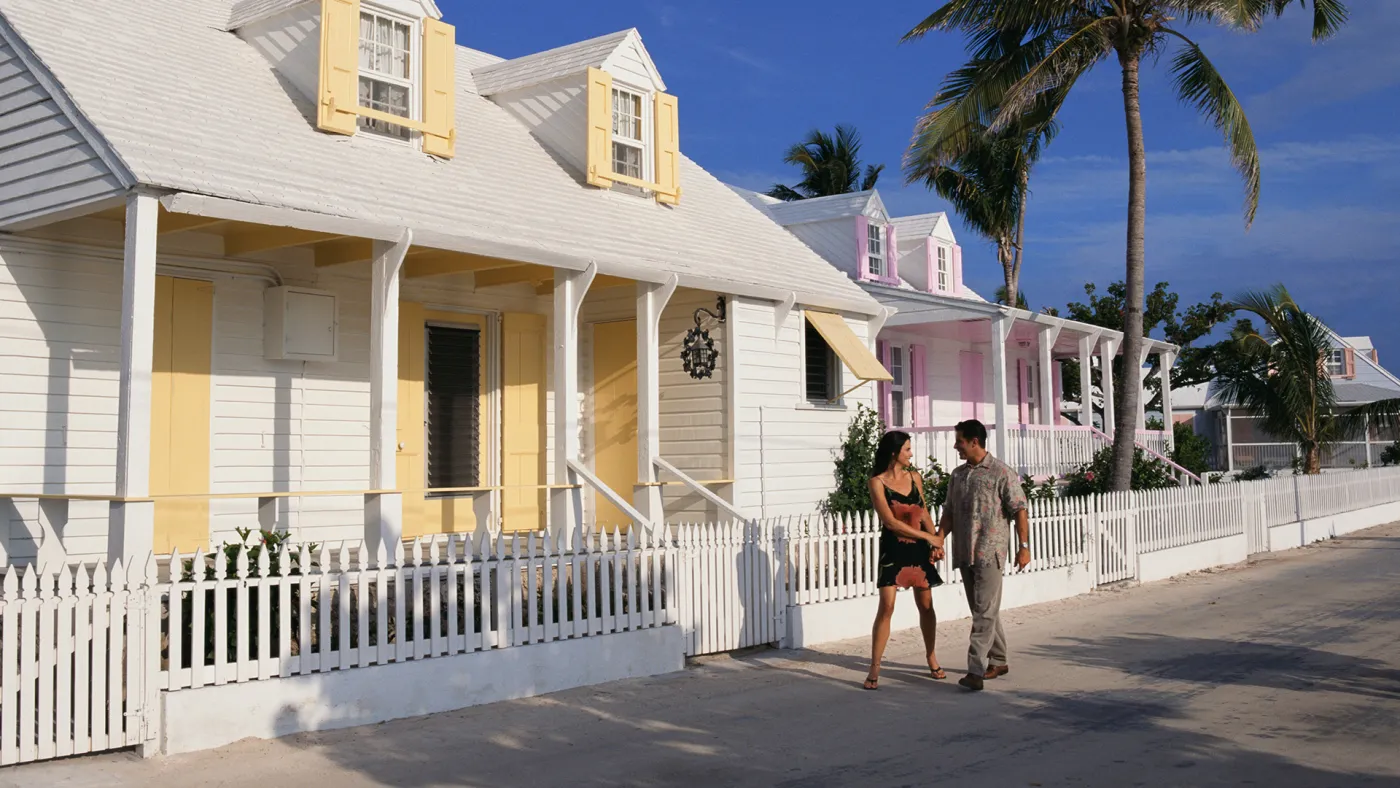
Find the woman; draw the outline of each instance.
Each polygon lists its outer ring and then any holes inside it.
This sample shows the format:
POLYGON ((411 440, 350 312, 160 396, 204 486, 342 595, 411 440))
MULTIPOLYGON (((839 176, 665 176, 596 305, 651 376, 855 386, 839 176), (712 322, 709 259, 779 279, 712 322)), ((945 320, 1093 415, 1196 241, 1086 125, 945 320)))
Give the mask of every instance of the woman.
POLYGON ((935 657, 936 617, 932 607, 931 589, 943 583, 934 563, 943 557, 943 537, 939 535, 925 504, 921 477, 910 468, 912 453, 909 434, 898 431, 885 433, 878 446, 869 486, 871 501, 881 525, 877 585, 879 593, 879 605, 872 631, 873 646, 870 670, 864 684, 866 690, 878 690, 880 665, 889 637, 897 589, 913 588, 927 654, 927 662, 934 680, 947 678, 935 657))

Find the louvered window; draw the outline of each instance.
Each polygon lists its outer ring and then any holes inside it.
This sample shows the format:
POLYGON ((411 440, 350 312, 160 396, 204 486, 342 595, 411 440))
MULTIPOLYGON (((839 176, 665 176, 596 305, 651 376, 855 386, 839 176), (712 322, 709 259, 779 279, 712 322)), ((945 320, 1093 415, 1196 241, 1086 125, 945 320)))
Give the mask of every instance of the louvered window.
POLYGON ((481 349, 479 329, 429 326, 427 330, 426 395, 426 431, 428 487, 433 488, 472 487, 480 485, 481 415, 480 410, 481 349))
POLYGON ((834 352, 820 333, 811 323, 807 321, 805 333, 805 390, 807 400, 815 404, 831 404, 839 394, 838 382, 839 366, 834 352))

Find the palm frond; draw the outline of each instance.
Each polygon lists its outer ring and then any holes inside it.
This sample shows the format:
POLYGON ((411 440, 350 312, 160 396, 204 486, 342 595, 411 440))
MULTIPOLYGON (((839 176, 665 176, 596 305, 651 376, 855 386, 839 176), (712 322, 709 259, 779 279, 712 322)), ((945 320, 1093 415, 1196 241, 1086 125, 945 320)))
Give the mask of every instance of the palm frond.
POLYGON ((1174 30, 1167 30, 1186 44, 1173 60, 1171 67, 1178 96, 1183 102, 1193 105, 1222 132, 1231 151, 1231 161, 1245 182, 1245 200, 1244 209, 1247 226, 1252 224, 1258 208, 1260 188, 1260 165, 1257 146, 1242 105, 1214 66, 1195 42, 1174 30))
POLYGON ((875 188, 877 182, 880 174, 885 168, 884 164, 878 165, 867 165, 865 172, 860 185, 860 191, 867 191, 875 188))
MULTIPOLYGON (((1349 21, 1349 10, 1344 0, 1311 0, 1313 8, 1313 21, 1312 38, 1314 42, 1322 42, 1334 36, 1349 21)), ((1275 14, 1281 16, 1294 2, 1306 8, 1309 0, 1272 0, 1275 14)))
POLYGON ((1114 17, 1101 17, 1084 23, 1062 38, 1025 72, 1022 77, 1006 90, 988 127, 994 133, 1034 108, 1046 93, 1065 92, 1085 73, 1115 49, 1111 34, 1120 22, 1114 17))
POLYGON ((785 185, 780 184, 776 184, 766 192, 766 196, 785 201, 796 201, 806 199, 804 195, 785 185))

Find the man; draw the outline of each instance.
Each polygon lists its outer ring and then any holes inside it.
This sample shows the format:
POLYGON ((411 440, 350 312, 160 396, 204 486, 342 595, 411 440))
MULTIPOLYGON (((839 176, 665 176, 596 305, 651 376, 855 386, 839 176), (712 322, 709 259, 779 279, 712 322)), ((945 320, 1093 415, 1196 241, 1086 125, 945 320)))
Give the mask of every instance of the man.
POLYGON ((955 426, 955 449, 965 462, 952 472, 946 501, 938 529, 940 535, 953 535, 953 565, 960 570, 973 620, 968 657, 968 673, 958 684, 972 691, 982 691, 985 681, 1008 674, 1006 639, 999 619, 1004 569, 1008 559, 1008 522, 1015 518, 1017 538, 1016 567, 1021 571, 1030 561, 1027 501, 1018 474, 986 451, 987 428, 979 421, 970 419, 955 426))

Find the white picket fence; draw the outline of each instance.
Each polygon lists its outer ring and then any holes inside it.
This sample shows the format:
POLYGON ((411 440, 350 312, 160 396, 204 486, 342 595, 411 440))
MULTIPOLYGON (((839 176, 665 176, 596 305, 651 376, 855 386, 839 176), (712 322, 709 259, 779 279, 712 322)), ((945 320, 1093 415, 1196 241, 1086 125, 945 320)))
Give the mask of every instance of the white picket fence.
POLYGON ((171 557, 168 580, 156 588, 165 610, 162 629, 165 645, 159 687, 169 690, 296 676, 671 625, 676 623, 675 547, 670 540, 638 529, 584 533, 573 550, 564 535, 442 535, 414 540, 391 562, 356 545, 342 544, 283 550, 274 556, 260 549, 250 565, 248 551, 239 551, 234 561, 221 554, 171 557))
MULTIPOLYGON (((686 655, 701 655, 782 641, 789 608, 876 595, 879 528, 870 515, 838 518, 811 516, 758 522, 680 525, 652 533, 638 529, 574 535, 445 535, 406 543, 392 559, 351 544, 304 546, 277 550, 152 558, 134 574, 116 566, 6 567, 0 587, 0 765, 152 743, 158 735, 159 692, 283 678, 670 626, 680 627, 686 655)), ((1267 551, 1270 527, 1400 501, 1400 468, 1031 502, 1032 573, 1087 566, 1099 584, 1134 579, 1141 555, 1245 533, 1251 552, 1267 551)), ((939 567, 946 582, 960 582, 947 557, 939 567)))
POLYGON ((109 571, 100 563, 91 570, 78 566, 41 570, 33 567, 6 570, 0 590, 0 765, 70 756, 137 745, 154 738, 149 711, 154 707, 155 685, 148 633, 158 626, 158 611, 149 592, 156 571, 154 562, 129 574, 119 561, 109 571))

